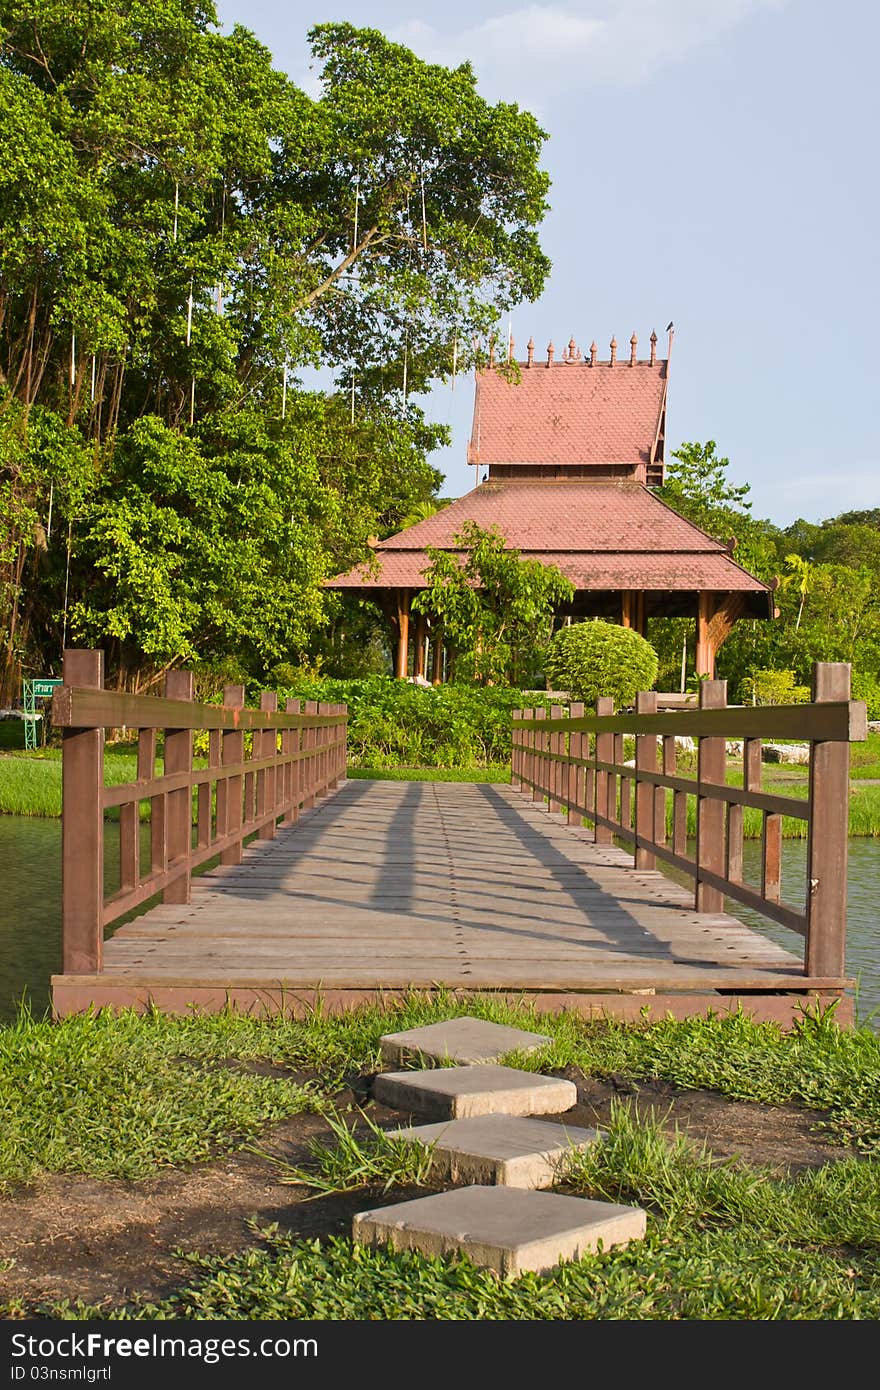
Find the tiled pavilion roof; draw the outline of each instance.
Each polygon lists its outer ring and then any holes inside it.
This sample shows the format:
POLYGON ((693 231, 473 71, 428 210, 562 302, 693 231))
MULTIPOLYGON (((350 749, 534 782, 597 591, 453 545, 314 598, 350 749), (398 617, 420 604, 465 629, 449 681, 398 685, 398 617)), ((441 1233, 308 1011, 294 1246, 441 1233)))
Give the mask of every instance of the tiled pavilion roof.
POLYGON ((455 540, 465 521, 472 520, 482 527, 495 526, 522 556, 554 564, 581 590, 619 590, 692 591, 705 589, 766 595, 768 587, 737 565, 727 548, 671 509, 646 487, 635 482, 535 481, 488 481, 435 514, 377 544, 372 561, 330 581, 331 588, 366 590, 424 587, 424 572, 429 563, 426 546, 460 552, 455 540))
POLYGON ((499 370, 482 370, 477 377, 473 425, 467 461, 480 465, 608 465, 647 466, 652 464, 666 399, 667 361, 592 363, 588 359, 519 364, 519 381, 511 382, 499 370))
MULTIPOLYGON (((490 356, 489 366, 477 374, 474 418, 467 460, 489 471, 481 485, 432 516, 376 544, 371 560, 328 582, 328 587, 371 594, 424 587, 429 547, 460 553, 456 538, 466 521, 501 532, 509 546, 527 557, 557 566, 582 595, 639 591, 661 595, 736 592, 753 616, 769 616, 774 611, 769 588, 736 563, 730 550, 668 507, 649 486, 662 483, 668 360, 656 358, 657 334, 651 334, 649 360, 638 360, 635 332, 626 359, 618 361, 616 340, 611 340, 609 360, 599 361, 595 341, 585 355, 572 338, 558 361, 551 344, 544 360, 537 360, 530 340, 527 360, 508 373, 490 356)), ((653 611, 663 611, 665 601, 659 596, 653 611)), ((680 600, 672 600, 672 611, 680 611, 680 600)))

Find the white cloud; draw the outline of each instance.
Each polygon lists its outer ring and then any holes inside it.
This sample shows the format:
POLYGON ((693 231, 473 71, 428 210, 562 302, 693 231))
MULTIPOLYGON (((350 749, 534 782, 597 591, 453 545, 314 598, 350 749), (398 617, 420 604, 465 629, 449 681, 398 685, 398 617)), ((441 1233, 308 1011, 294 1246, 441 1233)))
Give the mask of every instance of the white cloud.
POLYGON ((493 16, 457 32, 444 31, 417 18, 392 30, 392 36, 428 60, 448 65, 470 60, 483 81, 498 95, 526 103, 579 82, 631 85, 647 79, 658 70, 723 37, 725 33, 758 11, 779 8, 787 0, 570 0, 567 5, 532 3, 493 16))

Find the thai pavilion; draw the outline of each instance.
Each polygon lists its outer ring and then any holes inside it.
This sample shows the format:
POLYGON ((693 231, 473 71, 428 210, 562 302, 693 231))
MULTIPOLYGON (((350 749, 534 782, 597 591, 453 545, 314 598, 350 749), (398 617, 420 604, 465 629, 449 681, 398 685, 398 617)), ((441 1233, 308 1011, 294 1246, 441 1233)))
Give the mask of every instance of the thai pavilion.
POLYGON ((651 333, 649 359, 638 360, 636 334, 632 334, 629 359, 618 360, 616 339, 611 339, 609 360, 598 360, 595 341, 586 355, 571 340, 558 361, 551 343, 545 360, 536 361, 532 341, 517 374, 499 370, 491 356, 487 367, 477 372, 473 424, 467 457, 483 480, 471 491, 433 515, 375 544, 373 559, 330 581, 328 586, 376 601, 394 627, 396 675, 425 678, 430 644, 432 680, 439 682, 443 668, 442 634, 431 634, 423 617, 409 614, 412 597, 424 584, 428 546, 456 552, 455 538, 468 519, 485 529, 493 525, 522 556, 557 566, 575 585, 575 597, 563 612, 577 618, 599 616, 645 633, 648 617, 692 617, 696 628, 696 671, 712 677, 716 653, 738 619, 774 617, 772 589, 735 563, 732 550, 671 509, 654 491, 663 481, 669 357, 657 358, 657 333, 651 333))

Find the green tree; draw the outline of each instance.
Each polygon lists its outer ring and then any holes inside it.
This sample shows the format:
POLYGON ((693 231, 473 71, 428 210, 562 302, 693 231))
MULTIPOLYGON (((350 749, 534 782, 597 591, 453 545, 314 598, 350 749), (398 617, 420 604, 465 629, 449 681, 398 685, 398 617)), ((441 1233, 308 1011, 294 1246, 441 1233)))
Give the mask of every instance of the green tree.
POLYGON ((730 459, 717 456, 717 442, 710 440, 705 443, 685 443, 673 453, 666 468, 664 485, 657 490, 659 496, 677 511, 719 541, 733 544, 735 562, 762 579, 772 579, 778 566, 778 554, 775 542, 777 532, 770 522, 755 520, 751 515, 750 484, 733 484, 728 477, 730 459))
POLYGON ((0 456, 0 487, 16 501, 0 549, 2 601, 15 615, 15 637, 7 653, 8 684, 21 660, 43 661, 37 634, 49 632, 65 590, 79 640, 111 640, 123 671, 210 655, 219 643, 243 641, 255 662, 274 658, 287 619, 289 644, 305 643, 333 606, 319 581, 367 554, 367 535, 384 534, 430 499, 440 477, 426 461, 446 432, 427 423, 411 397, 458 362, 463 371, 507 305, 539 293, 549 266, 536 238, 549 184, 538 164, 544 135, 530 114, 482 99, 467 64, 452 72, 423 62, 376 31, 329 23, 310 32, 321 92, 313 99, 273 68, 269 53, 245 28, 220 33, 213 4, 187 0, 0 0, 0 384, 10 409, 50 411, 91 459, 90 496, 63 488, 13 440, 0 456), (304 391, 301 372, 318 365, 335 370, 345 396, 304 391), (247 505, 266 508, 267 528, 247 513, 247 524, 260 533, 248 557, 241 552, 247 505), (35 517, 46 517, 52 492, 55 524, 40 559, 35 517), (210 530, 212 554, 199 565, 187 561, 203 550, 195 512, 210 530), (301 564, 285 555, 288 544, 302 546, 301 564), (307 539, 294 518, 308 516, 307 539))
POLYGON ((554 613, 574 596, 574 587, 557 568, 529 559, 523 560, 519 551, 509 547, 497 528, 484 529, 468 520, 454 539, 460 550, 451 552, 427 547, 430 564, 424 575, 428 586, 413 599, 413 609, 424 614, 439 628, 454 654, 455 679, 488 685, 506 682, 513 685, 533 677, 551 632, 554 613))
POLYGON ((548 680, 555 688, 567 690, 573 698, 593 707, 599 697, 611 696, 617 706, 631 705, 637 692, 651 689, 657 676, 658 658, 651 644, 635 631, 600 620, 589 620, 563 627, 554 636, 547 650, 545 665, 548 680))

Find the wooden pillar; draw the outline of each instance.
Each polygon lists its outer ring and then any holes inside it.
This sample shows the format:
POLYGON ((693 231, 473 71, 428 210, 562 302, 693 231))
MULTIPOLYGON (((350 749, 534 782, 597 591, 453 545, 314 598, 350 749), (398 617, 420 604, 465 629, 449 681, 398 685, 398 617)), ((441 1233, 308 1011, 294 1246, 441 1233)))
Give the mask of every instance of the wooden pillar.
POLYGON ((634 591, 635 609, 635 620, 633 625, 638 633, 644 637, 646 634, 646 596, 644 590, 634 591))
MULTIPOLYGON (((583 825, 583 808, 587 805, 585 792, 586 780, 586 769, 582 766, 569 764, 568 772, 569 776, 567 791, 568 801, 566 814, 569 822, 579 827, 583 825)), ((569 736, 569 759, 584 759, 589 735, 579 732, 571 732, 569 736)), ((569 708, 569 718, 578 720, 584 716, 585 709, 583 702, 571 702, 569 708)))
MULTIPOLYGON (((847 742, 816 741, 811 743, 810 766, 810 819, 808 825, 808 878, 805 968, 808 976, 844 976, 845 969, 848 838, 849 768, 850 749, 847 742)), ((815 663, 813 670, 813 700, 818 703, 846 701, 850 698, 851 666, 847 663, 815 663)))
POLYGON ((628 629, 633 626, 632 591, 626 590, 621 592, 621 624, 624 628, 628 629))
POLYGON ((522 756, 520 747, 523 737, 523 731, 516 727, 515 721, 524 718, 524 710, 516 709, 511 712, 512 728, 511 779, 511 789, 521 789, 521 772, 522 756))
POLYGON ((425 678, 426 672, 426 656, 427 626, 424 614, 418 612, 416 619, 414 660, 414 676, 425 678))
MULTIPOLYGON (((65 974, 92 974, 102 971, 103 941, 103 829, 104 729, 64 728, 62 738, 62 968, 65 974)), ((103 689, 103 652, 71 649, 64 652, 63 671, 65 686, 103 689)))
MULTIPOLYGON (((174 861, 189 857, 191 849, 191 826, 192 816, 191 787, 187 786, 167 794, 167 826, 169 867, 173 867, 174 861)), ((165 774, 184 772, 190 774, 192 770, 193 732, 189 729, 165 729, 163 764, 165 774)), ((172 671, 167 674, 165 681, 165 698, 189 702, 193 700, 194 686, 193 673, 184 671, 172 671)), ((190 899, 190 871, 163 890, 163 903, 188 903, 190 899)))
MULTIPOLYGON (((700 795, 701 784, 724 785, 726 778, 726 739, 722 736, 700 736, 698 747, 696 853, 697 870, 703 868, 723 878, 725 867, 725 804, 720 800, 700 795)), ((695 906, 697 911, 719 913, 723 911, 724 895, 719 888, 700 881, 698 876, 696 885, 695 906)), ((700 709, 725 708, 727 703, 727 681, 705 680, 700 685, 700 709)))
MULTIPOLYGON (((264 823, 258 828, 256 839, 267 840, 275 839, 276 825, 274 813, 276 806, 276 767, 257 772, 257 784, 256 815, 264 823)), ((277 756, 277 731, 273 728, 254 732, 255 755, 262 759, 277 756), (258 754, 255 747, 259 742, 258 754)), ((274 713, 278 707, 277 693, 263 690, 260 700, 260 710, 269 713, 274 713)))
MULTIPOLYGON (((300 760, 294 760, 288 768, 286 797, 288 805, 288 809, 283 821, 283 825, 291 825, 296 823, 299 817, 300 808, 303 764, 300 760)), ((292 755, 298 753, 301 747, 302 732, 299 727, 286 731, 284 746, 284 751, 292 755)), ((285 713, 301 714, 301 700, 289 698, 285 702, 285 713)))
MULTIPOLYGON (((546 763, 541 755, 546 747, 547 735, 536 731, 533 746, 532 775, 533 783, 531 791, 533 801, 542 802, 544 798, 544 788, 546 777, 546 763)), ((546 709, 535 707, 533 714, 534 720, 541 720, 547 717, 546 709)))
MULTIPOLYGON (((243 813, 242 803, 243 777, 239 774, 217 781, 217 810, 218 836, 241 830, 243 813)), ((239 729, 223 730, 221 754, 223 766, 240 765, 244 760, 244 734, 239 729)), ((223 707, 242 709, 245 703, 245 690, 243 685, 226 685, 223 694, 223 707)), ((220 861, 222 865, 238 865, 242 859, 242 842, 240 840, 221 852, 220 861)))
MULTIPOLYGON (((564 754, 564 743, 565 735, 561 732, 554 732, 548 736, 548 751, 552 760, 547 765, 548 776, 547 783, 549 806, 550 812, 559 812, 562 808, 561 795, 562 773, 562 764, 559 760, 564 754)), ((564 707, 560 705, 551 705, 550 718, 554 720, 561 720, 565 713, 564 707)))
POLYGON ((709 626, 714 610, 714 595, 708 591, 701 591, 698 595, 698 610, 696 624, 696 675, 714 679, 715 661, 714 647, 709 634, 709 626))
MULTIPOLYGON (((658 745, 656 735, 636 734, 635 826, 636 836, 652 841, 655 834, 655 784, 647 781, 639 781, 639 771, 657 772, 658 762, 658 745)), ((657 696, 656 691, 636 693, 636 714, 657 714, 657 696)), ((636 843, 634 861, 636 869, 653 870, 656 866, 655 855, 651 850, 636 843)))
POLYGON ((439 627, 433 638, 432 661, 432 684, 435 686, 442 684, 443 676, 443 648, 442 631, 439 627))
MULTIPOLYGON (((614 777, 606 771, 597 769, 595 779, 596 812, 616 820, 617 812, 616 783, 614 777)), ((595 735, 595 761, 612 762, 614 753, 614 732, 602 732, 595 735)), ((596 821, 594 839, 597 844, 611 844, 613 837, 612 829, 596 821)), ((596 703, 596 715, 601 717, 610 716, 614 713, 614 703, 612 697, 599 697, 596 703)))
POLYGON ((405 679, 408 675, 409 624, 410 612, 410 591, 402 588, 397 595, 398 646, 396 660, 395 675, 400 679, 405 679))

